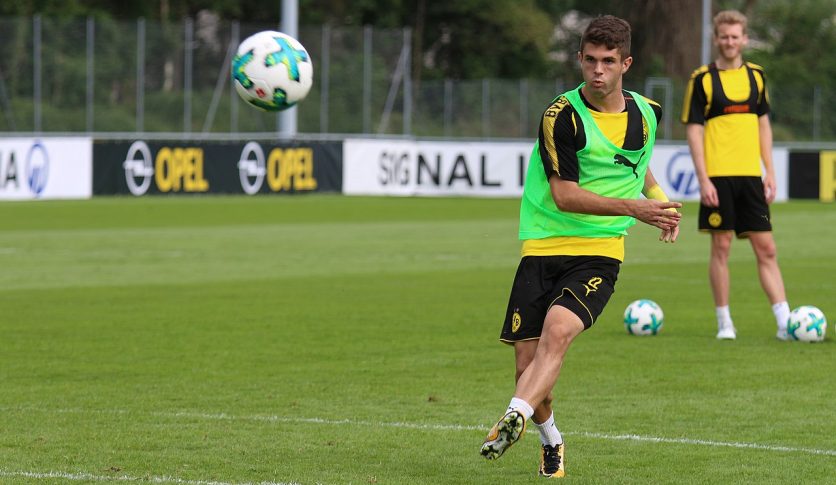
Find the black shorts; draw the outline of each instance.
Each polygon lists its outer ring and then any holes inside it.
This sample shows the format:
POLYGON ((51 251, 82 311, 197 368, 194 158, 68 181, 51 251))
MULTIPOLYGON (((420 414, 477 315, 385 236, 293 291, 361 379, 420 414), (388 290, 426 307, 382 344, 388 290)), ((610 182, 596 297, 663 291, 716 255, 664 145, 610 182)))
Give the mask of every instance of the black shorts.
POLYGON ((525 340, 539 339, 547 312, 554 305, 560 305, 575 313, 583 322, 585 329, 591 327, 604 308, 613 293, 621 262, 612 258, 600 256, 525 256, 521 260, 514 280, 500 340, 507 343, 525 340))
POLYGON ((716 188, 720 207, 708 207, 701 204, 699 214, 699 231, 729 231, 734 230, 738 237, 745 237, 746 233, 756 231, 772 231, 770 219, 770 210, 765 198, 763 183, 760 177, 750 176, 734 176, 730 177, 711 177, 710 179, 716 188))

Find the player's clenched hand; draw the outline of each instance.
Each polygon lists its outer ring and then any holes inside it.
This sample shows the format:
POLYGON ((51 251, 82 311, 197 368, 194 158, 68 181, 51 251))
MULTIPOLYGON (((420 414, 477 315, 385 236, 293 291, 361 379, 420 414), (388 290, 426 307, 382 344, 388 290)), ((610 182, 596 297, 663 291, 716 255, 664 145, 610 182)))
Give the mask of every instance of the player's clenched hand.
POLYGON ((776 184, 774 176, 770 174, 767 174, 763 181, 764 191, 765 197, 768 204, 771 204, 774 200, 776 196, 776 184))
POLYGON ((633 217, 645 223, 659 228, 663 230, 671 231, 678 227, 682 215, 674 209, 682 207, 682 203, 670 201, 666 202, 650 199, 634 200, 635 204, 633 217))
POLYGON ((700 183, 700 196, 702 204, 708 207, 719 207, 719 199, 716 188, 710 180, 705 181, 700 183))

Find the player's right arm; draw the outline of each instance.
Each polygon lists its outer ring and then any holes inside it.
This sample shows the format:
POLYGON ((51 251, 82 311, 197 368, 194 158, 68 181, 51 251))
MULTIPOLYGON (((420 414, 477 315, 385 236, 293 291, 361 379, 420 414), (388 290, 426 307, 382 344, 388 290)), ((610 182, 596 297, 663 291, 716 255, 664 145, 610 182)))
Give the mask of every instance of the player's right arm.
POLYGON ((554 174, 549 179, 552 196, 558 208, 562 211, 607 216, 631 216, 645 223, 661 229, 670 231, 677 227, 681 218, 681 213, 667 210, 671 208, 679 208, 683 205, 678 202, 667 202, 651 199, 626 199, 605 197, 580 187, 577 182, 564 180, 554 174))
POLYGON ((686 127, 686 136, 695 170, 700 186, 701 203, 709 207, 718 207, 719 201, 716 189, 707 174, 704 155, 704 125, 695 123, 689 123, 686 127))
POLYGON ((717 207, 719 203, 716 189, 708 176, 705 161, 704 141, 705 131, 704 127, 705 119, 705 110, 708 103, 705 91, 702 86, 703 77, 707 75, 705 65, 695 71, 690 78, 683 104, 682 122, 686 124, 686 137, 697 177, 699 182, 702 204, 711 207, 717 207))
POLYGON ((681 203, 639 199, 621 199, 604 197, 579 187, 579 172, 577 152, 587 144, 582 122, 576 118, 575 112, 564 97, 560 97, 544 114, 540 132, 540 147, 543 164, 550 186, 551 195, 557 206, 561 211, 599 215, 628 215, 665 230, 670 230, 678 225, 681 215, 664 209, 681 207, 681 203))
MULTIPOLYGON (((646 198, 666 202, 669 200, 667 196, 659 185, 654 176, 650 167, 648 167, 645 177, 644 186, 642 192, 646 198)), ((660 241, 673 243, 677 239, 679 231, 679 226, 671 229, 663 229, 660 235, 660 241)), ((668 211, 676 211, 676 209, 672 208, 668 211)))

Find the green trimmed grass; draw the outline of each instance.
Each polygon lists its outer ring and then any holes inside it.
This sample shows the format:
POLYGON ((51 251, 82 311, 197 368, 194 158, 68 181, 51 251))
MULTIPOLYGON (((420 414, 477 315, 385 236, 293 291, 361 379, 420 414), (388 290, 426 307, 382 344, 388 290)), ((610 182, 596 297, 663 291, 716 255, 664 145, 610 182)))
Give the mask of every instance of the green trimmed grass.
MULTIPOLYGON (((259 483, 346 484, 537 483, 539 437, 531 432, 495 464, 477 454, 486 430, 500 416, 513 392, 513 355, 497 339, 519 253, 516 200, 304 196, 288 197, 103 198, 84 201, 0 203, 0 483, 259 483)), ((660 244, 656 230, 638 225, 632 229, 615 295, 595 326, 572 345, 556 390, 557 422, 567 441, 567 479, 576 483, 831 483, 836 472, 836 358, 833 337, 836 309, 836 205, 794 201, 772 206, 779 256, 791 306, 814 304, 830 317, 829 337, 820 345, 776 341, 774 318, 758 282, 754 259, 746 241, 735 241, 731 260, 733 313, 739 340, 717 342, 707 270, 708 237, 696 232, 695 205, 686 205, 683 231, 676 245, 660 244), (620 320, 625 305, 637 298, 652 298, 665 309, 666 325, 658 337, 628 337, 620 320)))

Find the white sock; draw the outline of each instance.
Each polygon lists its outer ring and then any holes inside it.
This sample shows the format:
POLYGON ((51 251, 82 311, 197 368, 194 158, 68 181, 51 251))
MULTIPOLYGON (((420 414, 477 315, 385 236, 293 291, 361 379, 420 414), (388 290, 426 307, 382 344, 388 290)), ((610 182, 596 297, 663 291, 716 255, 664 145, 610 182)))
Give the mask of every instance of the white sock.
POLYGON ((721 328, 729 326, 733 326, 733 322, 730 315, 730 310, 728 305, 724 306, 720 306, 716 307, 716 314, 718 325, 721 328))
POLYGON ((523 414, 526 421, 533 415, 533 408, 525 401, 516 397, 513 397, 510 402, 506 413, 515 410, 523 414))
POLYGON ((550 417, 544 422, 539 424, 533 421, 532 421, 538 429, 540 433, 540 439, 542 444, 545 445, 555 446, 564 442, 561 434, 555 424, 553 412, 550 417))
POLYGON ((785 301, 772 305, 772 310, 775 316, 777 324, 779 330, 787 330, 787 324, 790 314, 790 309, 788 303, 785 301))

